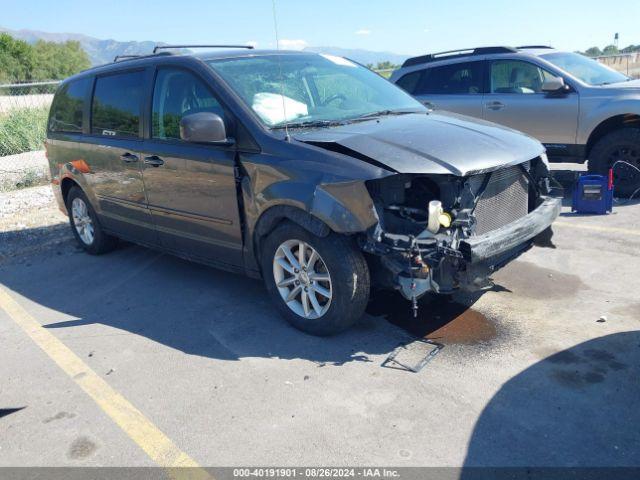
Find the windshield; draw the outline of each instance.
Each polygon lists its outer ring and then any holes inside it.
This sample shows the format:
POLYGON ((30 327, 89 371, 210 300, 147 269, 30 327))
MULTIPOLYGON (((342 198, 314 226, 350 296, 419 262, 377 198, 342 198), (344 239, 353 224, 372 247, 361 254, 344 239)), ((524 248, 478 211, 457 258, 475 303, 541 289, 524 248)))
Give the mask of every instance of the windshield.
POLYGON ((273 128, 282 127, 286 122, 287 126, 322 124, 347 121, 362 117, 409 112, 427 112, 426 108, 402 90, 366 68, 343 58, 327 55, 293 54, 279 55, 270 55, 213 60, 207 62, 242 98, 266 125, 273 128))
POLYGON ((542 55, 541 57, 580 80, 590 85, 602 85, 627 81, 628 77, 592 59, 576 53, 562 52, 542 55))

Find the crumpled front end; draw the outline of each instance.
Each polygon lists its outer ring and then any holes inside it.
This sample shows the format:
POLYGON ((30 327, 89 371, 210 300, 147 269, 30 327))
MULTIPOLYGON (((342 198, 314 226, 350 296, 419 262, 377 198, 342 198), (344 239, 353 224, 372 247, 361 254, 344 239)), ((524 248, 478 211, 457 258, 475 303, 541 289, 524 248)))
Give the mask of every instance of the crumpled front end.
POLYGON ((398 289, 408 299, 414 301, 427 292, 450 293, 458 289, 471 290, 487 289, 492 285, 489 275, 528 248, 536 236, 548 230, 560 211, 562 192, 551 188, 546 158, 542 156, 520 164, 508 166, 489 172, 462 177, 446 175, 398 174, 366 182, 378 219, 362 239, 362 247, 369 255, 375 283, 398 289))

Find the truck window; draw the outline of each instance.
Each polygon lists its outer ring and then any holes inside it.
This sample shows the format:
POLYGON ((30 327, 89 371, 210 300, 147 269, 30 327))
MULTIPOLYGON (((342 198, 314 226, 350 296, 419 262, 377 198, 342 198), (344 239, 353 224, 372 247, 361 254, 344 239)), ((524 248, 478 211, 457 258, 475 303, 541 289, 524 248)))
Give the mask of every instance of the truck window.
POLYGON ((83 128, 83 112, 85 101, 85 96, 90 83, 90 78, 82 78, 82 79, 71 81, 63 86, 56 94, 51 107, 51 112, 49 120, 49 130, 53 132, 58 132, 81 133, 83 128))
POLYGON ((415 94, 482 94, 482 61, 475 61, 469 62, 458 63, 432 68, 425 70, 423 78, 416 90, 415 94))
POLYGON ((182 69, 164 68, 159 70, 156 78, 153 97, 152 116, 152 137, 162 139, 180 139, 179 121, 186 115, 202 112, 209 112, 217 114, 224 118, 223 109, 204 82, 191 73, 182 69))
POLYGON ((141 103, 143 95, 144 77, 144 71, 131 72, 114 74, 97 78, 93 95, 92 108, 91 133, 111 137, 138 137, 139 133, 141 117, 141 103))
POLYGON ((401 77, 396 83, 402 89, 411 94, 415 93, 415 91, 421 79, 424 70, 419 70, 407 74, 401 77))

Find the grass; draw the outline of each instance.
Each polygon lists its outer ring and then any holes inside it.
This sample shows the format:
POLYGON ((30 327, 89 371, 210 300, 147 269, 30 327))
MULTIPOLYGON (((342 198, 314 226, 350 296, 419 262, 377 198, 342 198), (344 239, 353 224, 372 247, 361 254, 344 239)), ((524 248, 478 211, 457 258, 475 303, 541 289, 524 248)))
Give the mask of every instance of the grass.
POLYGON ((0 156, 5 156, 17 154, 30 151, 41 150, 46 136, 46 126, 49 107, 39 107, 37 108, 30 108, 13 110, 5 114, 0 115, 0 156))

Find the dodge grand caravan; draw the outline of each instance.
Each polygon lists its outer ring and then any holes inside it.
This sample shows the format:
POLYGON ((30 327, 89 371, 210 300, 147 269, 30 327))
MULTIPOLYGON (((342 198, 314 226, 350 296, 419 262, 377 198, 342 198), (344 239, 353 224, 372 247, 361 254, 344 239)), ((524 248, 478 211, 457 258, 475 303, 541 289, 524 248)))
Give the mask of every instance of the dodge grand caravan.
POLYGON ((311 334, 328 335, 347 328, 363 314, 372 287, 396 289, 417 308, 416 300, 428 292, 445 295, 458 289, 475 290, 490 287, 490 274, 530 246, 535 236, 547 230, 560 211, 560 200, 552 195, 545 151, 540 142, 510 129, 458 115, 432 112, 396 86, 371 71, 344 58, 300 52, 242 50, 237 48, 199 54, 162 52, 90 69, 62 82, 51 107, 46 146, 56 198, 68 215, 76 241, 91 255, 112 250, 120 238, 231 271, 262 278, 279 311, 295 326, 311 334))

